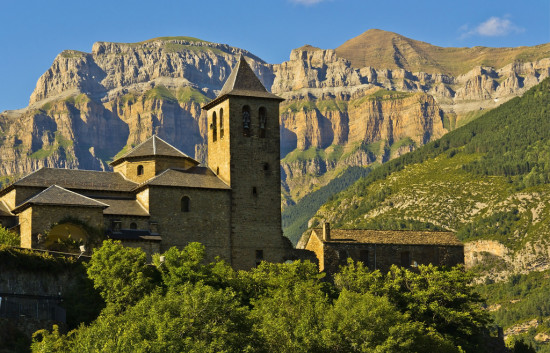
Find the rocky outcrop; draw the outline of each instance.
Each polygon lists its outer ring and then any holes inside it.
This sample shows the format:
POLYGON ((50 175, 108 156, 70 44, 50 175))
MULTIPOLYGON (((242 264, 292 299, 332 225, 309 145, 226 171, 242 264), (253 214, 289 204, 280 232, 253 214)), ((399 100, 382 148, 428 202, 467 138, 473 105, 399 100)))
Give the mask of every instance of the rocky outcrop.
POLYGON ((107 164, 120 150, 139 143, 155 132, 186 153, 204 162, 206 154, 206 118, 199 107, 216 96, 239 56, 244 55, 265 86, 286 99, 281 108, 281 155, 313 149, 323 150, 312 159, 305 155, 299 163, 283 163, 286 177, 283 181, 291 195, 306 194, 291 191, 304 185, 306 174, 314 178, 347 165, 368 165, 394 158, 441 136, 459 124, 465 115, 494 107, 524 91, 549 75, 550 59, 542 59, 524 63, 512 62, 500 68, 473 66, 465 74, 453 76, 447 72, 411 72, 408 65, 384 67, 373 61, 373 66, 355 67, 342 50, 326 50, 307 46, 291 51, 289 61, 271 66, 245 50, 187 37, 157 38, 139 43, 94 43, 91 53, 68 50, 58 55, 50 68, 39 78, 27 109, 0 113, 0 174, 5 175, 21 175, 42 166, 94 169, 107 169, 107 164), (325 151, 332 146, 340 146, 340 150, 325 151))

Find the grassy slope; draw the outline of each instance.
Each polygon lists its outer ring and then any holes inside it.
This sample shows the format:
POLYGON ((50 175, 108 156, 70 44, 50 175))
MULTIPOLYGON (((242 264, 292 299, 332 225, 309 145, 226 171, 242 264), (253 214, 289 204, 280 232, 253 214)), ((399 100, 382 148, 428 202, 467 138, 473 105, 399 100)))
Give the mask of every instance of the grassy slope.
POLYGON ((523 98, 517 98, 490 112, 481 118, 413 152, 385 164, 322 207, 317 217, 331 219, 335 225, 347 227, 396 227, 394 219, 411 219, 458 231, 461 239, 498 239, 511 248, 521 248, 526 241, 538 238, 545 239, 550 232, 546 221, 550 216, 549 156, 550 128, 547 109, 550 105, 550 80, 545 81, 525 94, 523 98))
POLYGON ((475 47, 471 48, 447 48, 439 47, 423 42, 407 38, 395 33, 374 29, 372 29, 358 36, 347 41, 336 49, 336 54, 351 61, 353 66, 358 67, 370 66, 379 69, 391 69, 402 68, 412 72, 421 71, 431 73, 435 72, 448 74, 456 76, 467 72, 476 66, 489 66, 500 68, 515 61, 520 62, 534 61, 550 56, 550 43, 530 47, 502 48, 475 47))

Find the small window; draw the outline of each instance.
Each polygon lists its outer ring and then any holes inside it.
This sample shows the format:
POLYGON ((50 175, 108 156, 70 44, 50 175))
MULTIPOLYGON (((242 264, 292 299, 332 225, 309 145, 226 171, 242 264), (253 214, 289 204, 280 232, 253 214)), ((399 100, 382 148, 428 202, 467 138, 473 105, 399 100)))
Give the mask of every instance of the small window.
POLYGON ((213 131, 213 140, 214 142, 217 141, 217 121, 216 112, 213 112, 212 119, 211 127, 213 131))
POLYGON ((255 252, 256 256, 256 260, 263 260, 264 257, 263 250, 256 250, 255 252))
POLYGON ((408 267, 411 265, 410 252, 408 251, 405 251, 401 252, 401 266, 404 267, 408 267))
POLYGON ((253 186, 252 191, 253 196, 257 196, 257 189, 258 188, 254 187, 253 186))
POLYGON ((224 108, 220 109, 219 120, 220 118, 220 139, 223 139, 224 137, 224 126, 223 113, 223 109, 224 108))
POLYGON ((217 167, 216 170, 216 175, 219 175, 219 167, 217 167))
POLYGON ((260 107, 259 110, 259 126, 260 128, 259 133, 259 137, 261 138, 265 138, 266 132, 266 123, 267 121, 266 110, 264 107, 260 107))
POLYGON ((243 136, 248 137, 250 137, 250 128, 251 122, 250 109, 248 105, 244 105, 242 110, 243 124, 243 136))
POLYGON ((183 196, 181 200, 181 212, 189 212, 190 210, 190 198, 187 196, 183 196))
POLYGON ((266 163, 263 163, 263 170, 265 171, 269 171, 269 165, 266 161, 266 163))
POLYGON ((130 229, 137 229, 137 224, 135 222, 131 222, 130 225, 130 229))
POLYGON ((139 176, 144 174, 144 169, 143 165, 138 165, 137 168, 137 175, 139 176))

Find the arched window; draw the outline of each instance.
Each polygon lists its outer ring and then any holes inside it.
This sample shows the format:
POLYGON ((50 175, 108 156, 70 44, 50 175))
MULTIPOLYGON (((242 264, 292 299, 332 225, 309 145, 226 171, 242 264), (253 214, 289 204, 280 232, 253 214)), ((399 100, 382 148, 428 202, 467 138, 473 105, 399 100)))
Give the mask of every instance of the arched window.
POLYGON ((143 165, 138 165, 137 168, 137 175, 139 176, 144 174, 144 169, 143 165))
POLYGON ((217 123, 216 112, 213 112, 212 119, 211 127, 213 131, 213 141, 215 142, 217 139, 217 123))
POLYGON ((244 105, 242 110, 243 124, 243 134, 246 138, 250 136, 250 130, 251 120, 250 113, 250 109, 248 105, 244 105))
POLYGON ((137 224, 135 222, 131 222, 130 225, 130 229, 137 229, 137 224))
POLYGON ((260 129, 259 133, 259 137, 263 138, 265 137, 266 129, 266 125, 267 117, 266 110, 264 107, 260 107, 259 110, 259 125, 260 129))
POLYGON ((219 115, 220 123, 220 139, 223 139, 224 137, 224 124, 223 113, 223 109, 224 108, 220 109, 220 117, 219 115))
POLYGON ((181 199, 181 212, 189 212, 190 210, 190 198, 187 196, 183 196, 181 199))

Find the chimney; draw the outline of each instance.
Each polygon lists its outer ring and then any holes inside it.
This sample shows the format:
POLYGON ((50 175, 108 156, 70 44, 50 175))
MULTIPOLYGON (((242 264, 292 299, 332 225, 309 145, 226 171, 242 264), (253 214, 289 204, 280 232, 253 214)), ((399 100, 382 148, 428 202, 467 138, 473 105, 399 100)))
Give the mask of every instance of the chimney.
POLYGON ((323 225, 323 236, 322 234, 323 241, 330 241, 330 223, 328 222, 324 222, 323 225))

